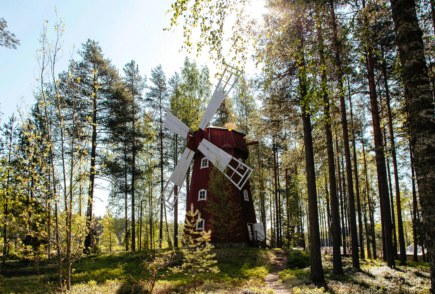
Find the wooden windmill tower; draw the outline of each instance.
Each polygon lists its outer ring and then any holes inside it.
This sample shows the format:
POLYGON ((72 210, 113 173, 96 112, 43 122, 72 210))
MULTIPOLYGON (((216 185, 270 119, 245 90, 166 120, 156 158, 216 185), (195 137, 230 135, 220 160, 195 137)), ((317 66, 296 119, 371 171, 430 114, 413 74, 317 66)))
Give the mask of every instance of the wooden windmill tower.
POLYGON ((253 170, 244 163, 248 156, 247 146, 251 144, 245 142, 244 134, 225 128, 207 127, 220 105, 236 83, 240 73, 234 68, 227 66, 224 71, 200 123, 198 131, 191 133, 189 128, 171 113, 166 110, 166 120, 163 126, 187 140, 187 147, 178 162, 162 194, 162 199, 171 207, 175 202, 176 198, 171 199, 172 193, 175 187, 181 188, 192 159, 194 162, 190 190, 188 197, 187 210, 192 203, 201 213, 201 220, 197 225, 197 230, 212 230, 212 242, 217 242, 209 219, 215 217, 204 210, 207 199, 207 195, 211 192, 207 190, 210 177, 210 168, 212 164, 220 170, 231 181, 235 204, 241 208, 241 213, 237 214, 236 222, 240 227, 240 233, 230 238, 230 242, 240 245, 258 245, 258 242, 265 242, 265 236, 262 223, 257 223, 249 183, 249 178, 253 170), (169 193, 166 192, 171 184, 173 186, 169 193), (229 90, 225 91, 228 86, 229 90))

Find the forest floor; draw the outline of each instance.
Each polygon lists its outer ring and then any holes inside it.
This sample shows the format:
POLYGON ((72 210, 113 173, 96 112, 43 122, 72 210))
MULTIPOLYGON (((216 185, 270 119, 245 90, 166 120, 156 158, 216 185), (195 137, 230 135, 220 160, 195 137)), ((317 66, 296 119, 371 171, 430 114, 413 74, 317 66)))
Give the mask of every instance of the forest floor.
MULTIPOLYGON (((316 287, 309 282, 310 269, 286 269, 288 250, 274 249, 240 248, 226 248, 224 249, 214 249, 220 272, 216 274, 200 273, 196 293, 237 293, 256 294, 289 293, 429 293, 430 284, 428 263, 420 262, 410 262, 406 267, 398 266, 394 269, 389 269, 383 261, 375 260, 368 260, 361 261, 361 271, 357 271, 351 268, 351 258, 343 258, 345 276, 333 276, 332 271, 332 256, 327 255, 323 256, 323 266, 327 282, 326 289, 316 287)), ((144 261, 149 259, 154 252, 145 252, 127 253, 123 252, 93 256, 81 259, 73 264, 72 289, 69 293, 147 293, 149 272, 144 266, 144 261)), ((56 286, 56 278, 57 268, 55 263, 41 263, 37 268, 33 263, 28 264, 22 261, 9 261, 5 269, 0 269, 0 293, 58 293, 56 286)), ((192 277, 182 274, 174 275, 170 274, 158 281, 153 293, 194 293, 192 277)), ((175 265, 181 265, 181 255, 178 253, 175 265)))

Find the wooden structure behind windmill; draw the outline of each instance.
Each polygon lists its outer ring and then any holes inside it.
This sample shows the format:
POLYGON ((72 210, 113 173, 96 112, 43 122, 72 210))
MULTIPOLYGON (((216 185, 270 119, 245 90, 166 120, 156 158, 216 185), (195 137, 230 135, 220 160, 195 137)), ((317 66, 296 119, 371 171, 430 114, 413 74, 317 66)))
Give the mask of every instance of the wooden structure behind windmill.
POLYGON ((226 128, 207 127, 219 107, 238 79, 240 72, 227 65, 224 71, 200 123, 198 131, 193 132, 170 112, 166 110, 166 120, 163 126, 182 137, 187 139, 187 145, 161 195, 162 199, 170 208, 175 202, 177 196, 171 197, 175 188, 181 188, 191 162, 194 160, 190 191, 188 197, 187 210, 192 203, 201 213, 201 220, 197 225, 197 231, 212 229, 212 243, 219 242, 213 232, 213 228, 210 223, 210 219, 216 217, 204 210, 207 197, 210 174, 210 168, 212 164, 222 172, 233 184, 230 193, 234 195, 234 203, 241 208, 241 213, 234 215, 236 223, 240 226, 240 233, 230 237, 228 241, 239 246, 265 246, 265 236, 263 224, 257 223, 249 183, 249 178, 253 170, 245 164, 249 152, 243 134, 226 128), (229 85, 229 91, 225 90, 229 85))

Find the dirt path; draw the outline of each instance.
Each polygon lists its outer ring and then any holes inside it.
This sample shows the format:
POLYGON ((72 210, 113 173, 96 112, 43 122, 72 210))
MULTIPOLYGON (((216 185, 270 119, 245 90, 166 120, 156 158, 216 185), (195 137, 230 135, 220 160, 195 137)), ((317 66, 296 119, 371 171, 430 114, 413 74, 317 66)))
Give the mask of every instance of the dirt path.
POLYGON ((289 292, 279 280, 279 276, 278 273, 286 268, 287 262, 287 256, 284 250, 280 250, 276 249, 274 252, 275 256, 273 259, 271 273, 270 273, 265 277, 265 281, 267 285, 268 288, 274 290, 276 294, 286 293, 290 293, 289 292))

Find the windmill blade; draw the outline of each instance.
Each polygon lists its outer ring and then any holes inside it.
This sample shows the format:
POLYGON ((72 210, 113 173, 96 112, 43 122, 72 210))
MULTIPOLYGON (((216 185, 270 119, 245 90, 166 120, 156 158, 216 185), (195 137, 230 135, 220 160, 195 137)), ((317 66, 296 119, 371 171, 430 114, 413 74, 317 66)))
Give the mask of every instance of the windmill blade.
POLYGON ((253 171, 252 169, 241 161, 233 157, 229 164, 228 165, 225 175, 239 190, 243 190, 242 189, 246 183, 253 171))
POLYGON ((252 169, 241 161, 235 158, 230 155, 207 140, 203 139, 199 145, 198 150, 208 158, 220 171, 224 173, 227 178, 240 190, 243 188, 253 171, 252 169))
POLYGON ((169 180, 180 188, 182 187, 183 181, 195 153, 195 152, 191 150, 188 148, 186 148, 183 153, 176 166, 169 180))
POLYGON ((212 162, 219 170, 223 172, 230 162, 232 158, 232 156, 227 153, 213 144, 204 138, 199 145, 198 150, 212 162))
POLYGON ((189 127, 188 127, 170 112, 168 110, 166 113, 166 120, 164 124, 164 127, 179 135, 181 137, 185 139, 186 139, 189 132, 189 127))
POLYGON ((210 101, 199 125, 199 129, 205 130, 205 129, 213 117, 219 107, 225 98, 225 95, 220 91, 219 91, 217 87, 210 101))

